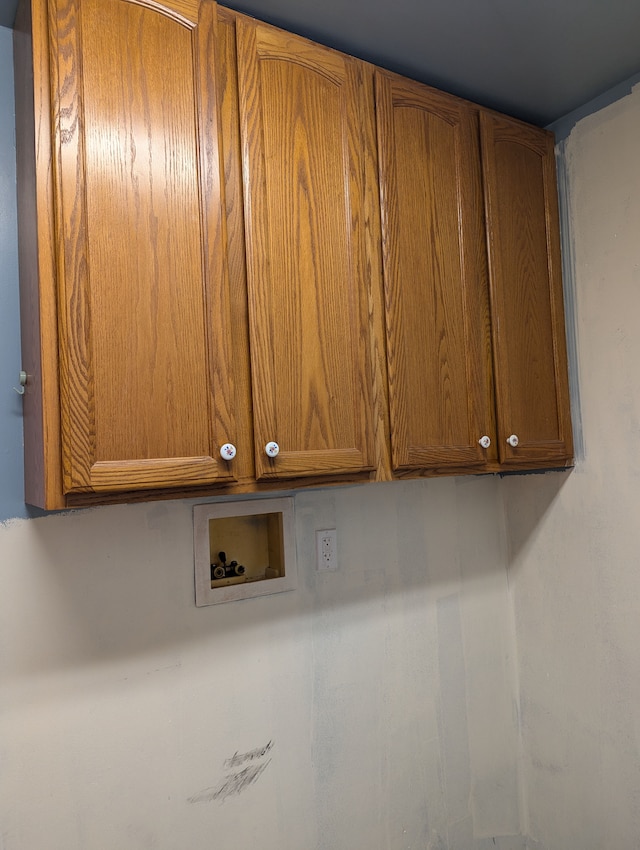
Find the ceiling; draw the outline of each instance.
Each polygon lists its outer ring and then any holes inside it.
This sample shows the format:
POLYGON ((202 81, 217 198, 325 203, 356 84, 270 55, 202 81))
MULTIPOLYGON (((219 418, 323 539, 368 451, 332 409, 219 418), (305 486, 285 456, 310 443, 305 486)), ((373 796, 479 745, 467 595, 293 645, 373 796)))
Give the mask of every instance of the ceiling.
MULTIPOLYGON (((640 0, 230 0, 226 5, 471 100, 543 126, 554 121, 640 71, 640 0)), ((12 26, 17 0, 0 0, 0 25, 12 26)))

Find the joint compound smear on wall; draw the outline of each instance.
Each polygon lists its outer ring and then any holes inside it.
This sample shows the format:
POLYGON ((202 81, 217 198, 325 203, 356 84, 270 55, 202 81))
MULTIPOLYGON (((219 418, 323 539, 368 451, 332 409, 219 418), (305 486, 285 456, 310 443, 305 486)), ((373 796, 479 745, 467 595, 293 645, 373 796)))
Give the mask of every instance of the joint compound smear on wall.
POLYGON ((239 770, 231 770, 220 784, 211 788, 208 788, 189 798, 190 803, 212 802, 216 800, 223 802, 229 796, 238 795, 255 783, 271 762, 271 758, 264 760, 273 747, 273 741, 269 741, 265 746, 243 753, 236 752, 231 758, 225 760, 224 767, 230 769, 237 768, 246 763, 246 766, 239 770))

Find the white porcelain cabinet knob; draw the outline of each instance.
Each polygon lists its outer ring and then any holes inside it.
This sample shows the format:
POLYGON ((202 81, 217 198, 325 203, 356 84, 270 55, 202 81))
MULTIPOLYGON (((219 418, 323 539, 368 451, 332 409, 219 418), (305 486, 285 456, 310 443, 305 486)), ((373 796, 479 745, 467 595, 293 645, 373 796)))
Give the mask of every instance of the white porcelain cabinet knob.
POLYGON ((517 435, 513 434, 507 438, 507 443, 512 447, 517 447, 519 443, 519 440, 517 435))
POLYGON ((233 459, 236 455, 236 448, 233 444, 229 443, 225 443, 220 449, 220 455, 223 460, 229 461, 233 459))
POLYGON ((478 441, 481 447, 485 449, 489 448, 491 444, 491 440, 489 436, 485 435, 484 435, 478 441))
POLYGON ((273 458, 277 456, 279 452, 279 446, 275 441, 271 441, 266 444, 265 448, 265 452, 267 456, 273 458))

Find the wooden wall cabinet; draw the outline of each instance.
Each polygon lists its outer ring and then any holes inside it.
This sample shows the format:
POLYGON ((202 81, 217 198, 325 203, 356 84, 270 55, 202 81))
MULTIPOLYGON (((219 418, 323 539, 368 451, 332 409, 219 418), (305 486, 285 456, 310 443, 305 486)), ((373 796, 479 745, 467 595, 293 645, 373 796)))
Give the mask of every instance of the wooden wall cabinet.
POLYGON ((392 461, 394 472, 452 469, 491 471, 522 467, 565 466, 572 456, 553 143, 552 134, 480 109, 466 102, 388 72, 376 71, 376 92, 392 461))
POLYGON ((48 509, 110 501, 256 491, 332 482, 568 464, 571 451, 551 136, 220 7, 209 0, 21 0, 15 33, 21 289, 23 326, 26 501, 48 509), (235 458, 220 452, 226 442, 238 449, 235 458), (274 441, 280 450, 270 458, 264 447, 274 441))

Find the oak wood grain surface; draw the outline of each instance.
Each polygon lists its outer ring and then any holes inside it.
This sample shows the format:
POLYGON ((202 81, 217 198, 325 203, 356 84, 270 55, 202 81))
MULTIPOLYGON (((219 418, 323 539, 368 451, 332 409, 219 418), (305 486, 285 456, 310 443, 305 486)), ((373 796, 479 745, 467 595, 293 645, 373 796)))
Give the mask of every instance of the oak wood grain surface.
MULTIPOLYGON (((251 386, 251 375, 244 219, 242 166, 238 93, 236 38, 236 13, 218 6, 218 21, 215 57, 215 71, 220 117, 227 239, 226 250, 230 289, 230 324, 224 331, 232 347, 232 367, 233 373, 237 455, 233 463, 238 482, 255 482, 254 443, 251 386)), ((223 330, 220 324, 216 328, 216 332, 223 330)))
POLYGON ((517 465, 543 459, 550 463, 570 461, 573 452, 568 383, 562 288, 557 199, 553 137, 551 133, 493 113, 483 112, 481 116, 482 147, 490 270, 490 285, 499 452, 501 463, 517 465), (510 446, 506 440, 513 434, 519 438, 517 447, 510 446))
POLYGON ((363 212, 366 133, 363 126, 365 64, 354 59, 249 19, 237 20, 240 107, 243 162, 253 401, 257 477, 282 476, 290 477, 365 470, 373 467, 372 426, 372 388, 363 212), (280 453, 273 461, 265 456, 264 445, 272 439, 280 445, 280 453))
POLYGON ((206 482, 233 477, 232 469, 216 455, 220 443, 233 439, 231 350, 226 336, 217 329, 229 326, 219 157, 216 94, 209 66, 215 46, 215 3, 192 4, 200 19, 185 24, 186 3, 177 10, 142 6, 120 0, 60 0, 55 7, 54 32, 58 198, 58 220, 63 249, 59 254, 62 429, 64 484, 67 492, 86 489, 118 489, 206 482))
POLYGON ((47 508, 148 499, 263 492, 350 482, 566 466, 572 455, 553 147, 551 135, 202 0, 21 0, 15 33, 23 364, 29 375, 24 398, 26 501, 47 508), (239 451, 231 463, 219 459, 220 444, 230 441, 239 451), (268 460, 263 445, 277 440, 280 454, 268 460), (477 443, 485 433, 492 441, 487 450, 477 443), (505 440, 518 433, 517 448, 505 440))
POLYGON ((484 465, 495 458, 493 399, 491 380, 487 280, 477 115, 467 103, 410 80, 378 70, 376 82, 379 157, 391 429, 394 469, 484 465), (484 450, 477 441, 486 434, 493 444, 484 450))

